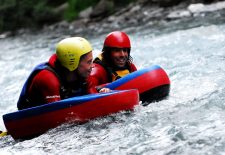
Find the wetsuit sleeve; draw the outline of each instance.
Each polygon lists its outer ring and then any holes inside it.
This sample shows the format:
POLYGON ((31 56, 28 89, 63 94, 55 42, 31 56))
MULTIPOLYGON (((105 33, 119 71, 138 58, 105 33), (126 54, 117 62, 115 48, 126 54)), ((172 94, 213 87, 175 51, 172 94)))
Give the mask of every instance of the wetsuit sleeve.
POLYGON ((108 83, 108 79, 106 71, 101 65, 94 63, 94 66, 90 75, 87 80, 88 90, 87 88, 89 94, 90 93, 96 93, 98 92, 96 88, 96 86, 101 85, 107 83, 108 83))
POLYGON ((32 83, 32 87, 38 92, 35 93, 39 93, 44 101, 46 102, 44 103, 49 103, 61 100, 60 93, 60 84, 59 80, 55 75, 55 74, 47 70, 43 70, 37 74, 34 79, 32 83))

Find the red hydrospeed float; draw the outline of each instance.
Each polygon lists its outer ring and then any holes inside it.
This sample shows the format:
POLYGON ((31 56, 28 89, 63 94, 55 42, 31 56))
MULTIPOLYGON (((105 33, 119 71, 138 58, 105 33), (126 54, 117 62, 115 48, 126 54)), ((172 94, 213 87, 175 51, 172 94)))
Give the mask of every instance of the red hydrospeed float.
POLYGON ((139 104, 139 96, 143 103, 143 105, 147 105, 153 101, 158 101, 165 98, 169 95, 170 85, 170 81, 165 71, 160 67, 160 66, 156 65, 151 67, 139 70, 125 76, 104 86, 111 89, 114 91, 107 93, 102 93, 86 95, 67 99, 52 103, 46 104, 39 106, 17 111, 3 115, 4 123, 9 134, 15 139, 25 139, 34 137, 43 133, 52 128, 56 127, 61 124, 66 122, 71 121, 78 123, 82 123, 95 118, 112 114, 120 111, 127 110, 133 110, 135 106, 139 104))

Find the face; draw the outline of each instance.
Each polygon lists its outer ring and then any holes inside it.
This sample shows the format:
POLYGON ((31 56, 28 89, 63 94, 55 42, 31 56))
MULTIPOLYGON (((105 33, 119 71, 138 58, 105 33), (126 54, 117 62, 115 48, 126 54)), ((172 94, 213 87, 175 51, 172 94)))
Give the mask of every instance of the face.
POLYGON ((124 48, 113 48, 111 52, 111 59, 114 65, 118 67, 123 67, 125 66, 128 59, 128 50, 124 48))
POLYGON ((93 62, 93 57, 92 52, 90 52, 86 54, 80 61, 77 69, 78 71, 78 73, 81 77, 86 78, 90 75, 91 72, 93 67, 93 63, 92 60, 93 62))

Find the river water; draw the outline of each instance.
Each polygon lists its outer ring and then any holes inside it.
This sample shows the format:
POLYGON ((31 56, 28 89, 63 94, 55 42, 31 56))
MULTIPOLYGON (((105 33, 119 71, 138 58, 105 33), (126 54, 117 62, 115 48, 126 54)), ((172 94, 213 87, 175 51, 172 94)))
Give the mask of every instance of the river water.
MULTIPOLYGON (((69 124, 65 124, 53 129, 38 137, 30 140, 22 141, 14 141, 11 136, 6 136, 0 139, 0 154, 8 155, 21 154, 25 155, 30 154, 36 154, 41 155, 52 154, 142 154, 164 155, 165 154, 191 154, 218 155, 225 154, 225 86, 224 82, 225 76, 225 24, 223 24, 224 18, 217 14, 214 16, 204 17, 204 21, 199 21, 194 19, 187 22, 181 21, 177 21, 166 27, 164 22, 161 26, 153 28, 147 25, 134 29, 125 29, 131 38, 132 46, 131 54, 138 69, 147 67, 156 64, 161 66, 169 75, 171 82, 171 90, 169 98, 159 102, 151 104, 145 107, 138 106, 132 114, 120 113, 111 116, 94 120, 82 125, 69 124)), ((58 41, 67 36, 56 37, 44 34, 25 34, 0 40, 0 70, 1 74, 0 79, 0 115, 11 112, 16 111, 16 103, 23 84, 33 67, 41 62, 46 61, 54 53, 55 45, 58 41)), ((100 52, 105 34, 96 37, 87 37, 94 47, 94 57, 100 52)), ((0 130, 5 130, 4 124, 1 118, 0 123, 0 130)))

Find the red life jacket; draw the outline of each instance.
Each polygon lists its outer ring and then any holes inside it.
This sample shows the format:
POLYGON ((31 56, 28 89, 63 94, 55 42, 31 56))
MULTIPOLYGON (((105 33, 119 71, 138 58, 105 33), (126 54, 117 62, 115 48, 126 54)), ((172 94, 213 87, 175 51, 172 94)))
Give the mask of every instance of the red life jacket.
POLYGON ((66 87, 63 81, 60 77, 56 67, 55 65, 57 58, 58 57, 54 54, 49 60, 49 62, 47 62, 37 65, 31 73, 24 85, 18 101, 17 106, 19 110, 48 103, 71 97, 87 94, 86 87, 86 83, 83 83, 78 81, 79 85, 78 87, 71 90, 66 87))

